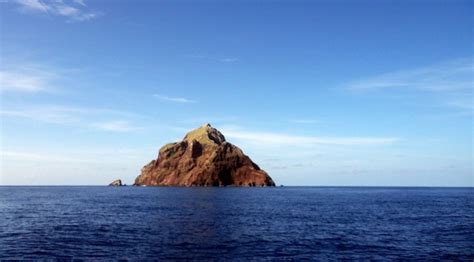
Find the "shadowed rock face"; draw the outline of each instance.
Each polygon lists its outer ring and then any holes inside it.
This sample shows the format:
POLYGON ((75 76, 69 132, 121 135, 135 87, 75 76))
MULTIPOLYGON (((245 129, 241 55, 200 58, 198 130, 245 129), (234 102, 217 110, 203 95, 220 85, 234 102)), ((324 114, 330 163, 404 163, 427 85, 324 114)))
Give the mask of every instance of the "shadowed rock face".
POLYGON ((247 156, 237 147, 225 141, 225 137, 208 123, 188 133, 181 142, 171 143, 164 146, 159 150, 159 154, 157 159, 153 160, 142 168, 141 173, 136 179, 134 185, 159 186, 275 186, 275 184, 268 174, 262 170, 247 156))
POLYGON ((110 182, 109 186, 122 186, 122 181, 120 179, 116 179, 118 180, 114 180, 111 184, 110 182))

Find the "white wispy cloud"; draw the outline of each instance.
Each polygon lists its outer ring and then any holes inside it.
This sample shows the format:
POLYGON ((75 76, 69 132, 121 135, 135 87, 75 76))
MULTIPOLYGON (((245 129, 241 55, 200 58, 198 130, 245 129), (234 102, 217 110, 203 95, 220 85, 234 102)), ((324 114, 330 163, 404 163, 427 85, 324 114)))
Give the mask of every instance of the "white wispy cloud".
POLYGON ((455 107, 457 108, 469 110, 472 112, 474 109, 474 102, 472 98, 470 99, 462 99, 454 100, 447 102, 447 106, 455 107))
POLYGON ((27 108, 0 109, 0 115, 8 117, 16 117, 27 118, 33 120, 50 123, 63 124, 68 124, 81 122, 84 119, 89 117, 93 115, 108 115, 115 114, 114 111, 105 109, 87 108, 66 106, 56 105, 37 105, 39 106, 25 107, 27 108))
POLYGON ((233 63, 238 61, 240 59, 232 57, 228 57, 226 58, 222 58, 218 59, 219 62, 226 63, 233 63))
POLYGON ((178 103, 197 103, 195 102, 197 101, 182 97, 172 97, 164 95, 158 94, 153 94, 153 97, 155 97, 161 100, 166 101, 178 103))
POLYGON ((413 89, 421 91, 438 92, 447 92, 467 90, 472 89, 474 85, 472 77, 474 73, 474 63, 472 58, 465 58, 441 63, 434 65, 406 70, 392 72, 360 80, 349 84, 349 89, 356 90, 398 89, 402 88, 413 89))
POLYGON ((239 117, 235 116, 200 116, 198 117, 197 117, 186 119, 179 121, 180 123, 201 125, 207 123, 213 124, 218 123, 232 123, 238 121, 239 117))
POLYGON ((388 91, 394 91, 400 96, 418 94, 431 99, 432 103, 435 107, 445 107, 459 112, 453 115, 471 115, 473 111, 473 97, 474 83, 473 79, 474 73, 474 62, 473 58, 465 58, 439 63, 434 65, 406 70, 395 71, 350 83, 347 87, 353 91, 375 91, 379 90, 388 91))
POLYGON ((96 18, 102 13, 88 10, 87 6, 83 0, 74 0, 70 1, 62 0, 15 0, 11 2, 13 2, 20 6, 20 9, 25 12, 36 13, 42 13, 50 15, 66 17, 71 21, 87 21, 96 18))
POLYGON ((73 150, 66 150, 62 152, 56 150, 52 151, 38 150, 37 148, 29 149, 22 148, 12 149, 0 149, 0 160, 7 160, 8 162, 15 161, 49 162, 53 163, 64 162, 87 163, 96 163, 113 162, 117 161, 117 158, 120 158, 119 162, 125 159, 134 159, 146 157, 148 155, 143 155, 142 151, 140 150, 125 148, 118 148, 114 147, 110 148, 97 148, 88 146, 84 148, 76 148, 73 150))
POLYGON ((80 12, 81 11, 77 8, 72 7, 70 6, 64 5, 56 7, 56 11, 57 11, 59 15, 71 17, 73 17, 77 16, 80 12))
POLYGON ((400 138, 392 137, 329 137, 307 136, 302 136, 268 132, 251 132, 235 130, 224 130, 223 132, 226 137, 237 139, 256 144, 278 145, 301 146, 316 145, 320 144, 333 145, 390 145, 398 141, 400 138))
POLYGON ((128 120, 115 120, 115 119, 120 118, 128 119, 137 117, 135 114, 131 113, 107 109, 84 107, 75 107, 51 105, 45 105, 26 108, 0 109, 0 116, 5 117, 25 118, 36 121, 54 124, 74 126, 89 129, 113 132, 131 132, 141 130, 141 127, 135 126, 128 120), (90 119, 101 119, 101 121, 93 121, 90 119), (114 119, 114 120, 103 120, 104 119, 114 119))
POLYGON ((84 1, 85 0, 73 0, 74 3, 75 1, 75 3, 83 6, 87 6, 84 1))
POLYGON ((52 70, 48 68, 40 66, 30 65, 24 65, 17 68, 4 69, 0 69, 0 92, 37 92, 46 91, 54 89, 53 82, 59 78, 58 74, 52 70))
POLYGON ((22 6, 25 10, 32 10, 42 12, 47 12, 48 10, 48 6, 43 3, 42 1, 38 0, 18 0, 15 2, 22 6))
POLYGON ((0 151, 0 157, 3 159, 8 159, 24 161, 29 161, 50 162, 54 163, 61 162, 77 162, 81 163, 86 162, 94 162, 94 159, 82 159, 75 157, 70 157, 62 155, 41 153, 22 151, 0 151))
POLYGON ((292 119, 294 120, 290 120, 290 122, 298 124, 314 124, 318 122, 317 120, 309 119, 292 119))
POLYGON ((129 132, 138 130, 138 128, 133 126, 127 121, 120 120, 116 120, 114 121, 108 121, 99 123, 95 123, 91 126, 93 126, 101 130, 109 131, 114 132, 129 132))
POLYGON ((213 55, 195 54, 186 55, 186 57, 194 59, 202 60, 211 62, 230 63, 234 63, 239 61, 240 59, 236 57, 220 57, 213 55))
POLYGON ((13 117, 26 118, 32 120, 49 123, 62 124, 69 124, 78 122, 80 119, 76 113, 60 109, 50 108, 51 109, 43 108, 39 108, 35 109, 26 109, 0 110, 0 115, 4 117, 13 117))

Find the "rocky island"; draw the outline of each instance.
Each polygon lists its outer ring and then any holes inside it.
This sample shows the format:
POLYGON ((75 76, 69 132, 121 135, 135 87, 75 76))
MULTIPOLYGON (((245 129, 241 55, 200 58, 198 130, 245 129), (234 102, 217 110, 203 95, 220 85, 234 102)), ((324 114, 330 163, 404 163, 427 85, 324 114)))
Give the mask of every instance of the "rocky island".
POLYGON ((168 144, 162 147, 159 151, 157 159, 153 160, 142 168, 141 173, 135 180, 134 185, 139 186, 276 186, 271 177, 256 164, 236 146, 226 141, 224 135, 210 125, 210 124, 206 124, 186 134, 182 141, 168 144))
POLYGON ((118 180, 115 180, 108 185, 110 186, 123 186, 122 181, 120 179, 116 179, 118 180))

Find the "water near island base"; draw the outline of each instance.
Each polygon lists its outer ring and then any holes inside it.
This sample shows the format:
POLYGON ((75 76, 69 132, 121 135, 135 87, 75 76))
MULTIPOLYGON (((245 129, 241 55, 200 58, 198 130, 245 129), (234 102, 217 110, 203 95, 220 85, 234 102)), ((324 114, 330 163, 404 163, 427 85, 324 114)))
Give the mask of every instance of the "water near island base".
POLYGON ((132 260, 151 259, 191 259, 195 260, 238 259, 316 259, 320 260, 337 259, 468 260, 474 259, 474 189, 408 188, 337 188, 303 187, 265 188, 187 188, 113 187, 0 187, 0 259, 128 259, 132 260))

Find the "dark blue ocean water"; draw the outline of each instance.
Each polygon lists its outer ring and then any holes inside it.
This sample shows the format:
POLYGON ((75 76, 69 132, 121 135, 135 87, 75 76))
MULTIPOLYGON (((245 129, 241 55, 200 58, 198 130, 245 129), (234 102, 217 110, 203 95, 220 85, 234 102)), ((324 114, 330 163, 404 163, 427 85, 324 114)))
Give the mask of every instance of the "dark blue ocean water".
POLYGON ((433 260, 441 259, 473 261, 474 257, 474 189, 410 188, 331 188, 309 187, 257 188, 197 188, 105 187, 0 187, 0 259, 46 259, 51 258, 108 259, 200 259, 204 260, 233 259, 317 259, 321 260, 334 259, 411 259, 433 260))

